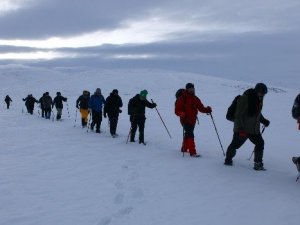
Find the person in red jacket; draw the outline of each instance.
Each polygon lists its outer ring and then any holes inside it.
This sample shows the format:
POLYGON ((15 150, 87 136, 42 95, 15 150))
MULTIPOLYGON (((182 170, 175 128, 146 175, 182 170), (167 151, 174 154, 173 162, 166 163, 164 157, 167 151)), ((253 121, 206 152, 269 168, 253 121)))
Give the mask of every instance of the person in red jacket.
POLYGON ((186 83, 186 89, 182 91, 181 96, 177 100, 175 104, 175 114, 180 117, 180 121, 183 127, 184 133, 183 141, 181 149, 182 152, 189 152, 191 157, 198 157, 201 156, 197 154, 196 151, 194 139, 194 130, 197 118, 198 111, 204 113, 211 113, 212 111, 211 106, 204 107, 200 99, 195 95, 195 91, 194 84, 190 83, 186 83))

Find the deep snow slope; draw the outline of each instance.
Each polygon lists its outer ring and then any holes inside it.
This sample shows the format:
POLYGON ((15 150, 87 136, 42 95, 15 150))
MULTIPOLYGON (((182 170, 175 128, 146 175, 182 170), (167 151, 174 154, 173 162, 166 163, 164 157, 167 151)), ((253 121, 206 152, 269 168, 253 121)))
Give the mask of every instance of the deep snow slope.
POLYGON ((291 225, 299 223, 298 215, 300 182, 296 183, 296 170, 291 161, 291 157, 300 154, 299 143, 299 133, 296 122, 291 118, 290 109, 297 91, 269 85, 270 89, 265 99, 263 114, 272 122, 263 135, 265 139, 265 165, 268 170, 262 173, 252 170, 253 162, 248 160, 254 146, 248 141, 238 152, 232 168, 223 165, 223 154, 211 118, 204 114, 199 115, 199 123, 195 130, 197 150, 204 157, 197 159, 183 156, 179 153, 182 137, 182 129, 177 118, 174 114, 175 91, 189 82, 195 83, 196 91, 204 104, 212 106, 214 119, 225 151, 232 138, 232 124, 225 119, 226 109, 234 97, 255 84, 245 83, 204 76, 197 74, 187 74, 170 71, 142 70, 94 70, 87 68, 62 68, 50 69, 10 65, 0 67, 1 88, 0 95, 3 99, 7 93, 12 97, 13 101, 10 111, 1 106, 0 115, 1 136, 0 161, 0 225, 7 225, 157 225, 215 225, 219 224, 244 225, 262 224, 266 225, 285 224, 291 225), (113 89, 118 88, 124 104, 123 112, 120 116, 118 128, 118 138, 110 138, 107 119, 103 120, 100 135, 81 128, 78 114, 75 123, 75 101, 85 88, 93 92, 98 86, 106 98, 113 89), (149 90, 148 100, 153 99, 158 105, 158 109, 172 135, 170 140, 155 109, 147 109, 147 118, 145 132, 147 146, 142 146, 136 143, 126 143, 130 125, 127 113, 127 100, 143 89, 149 90), (59 90, 68 100, 68 104, 64 104, 63 121, 51 121, 39 117, 37 107, 33 116, 21 112, 26 110, 22 98, 30 94, 39 99, 44 91, 49 91, 52 96, 59 90))

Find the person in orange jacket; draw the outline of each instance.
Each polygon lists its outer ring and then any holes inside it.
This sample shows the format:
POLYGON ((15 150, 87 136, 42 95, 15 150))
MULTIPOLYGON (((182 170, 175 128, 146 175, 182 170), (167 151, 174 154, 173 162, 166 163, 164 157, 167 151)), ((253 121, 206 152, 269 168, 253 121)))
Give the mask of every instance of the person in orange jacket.
POLYGON ((197 157, 201 156, 196 152, 194 137, 194 130, 197 118, 198 111, 204 113, 211 113, 213 109, 209 106, 205 107, 202 103, 200 99, 195 95, 195 91, 194 84, 190 83, 186 83, 186 89, 182 91, 175 104, 175 114, 180 117, 180 121, 183 127, 184 133, 183 141, 181 149, 182 152, 189 152, 191 157, 197 157))

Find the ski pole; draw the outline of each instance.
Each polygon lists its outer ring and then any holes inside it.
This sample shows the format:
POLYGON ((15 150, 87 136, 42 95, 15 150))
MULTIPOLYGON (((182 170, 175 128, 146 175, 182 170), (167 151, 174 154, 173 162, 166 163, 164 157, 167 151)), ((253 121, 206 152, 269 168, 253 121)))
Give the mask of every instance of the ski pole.
POLYGON ((87 132, 88 134, 91 124, 92 113, 91 115, 90 111, 88 115, 89 115, 88 125, 87 130, 87 132))
MULTIPOLYGON (((172 138, 169 131, 166 126, 156 106, 155 108, 165 128, 170 138, 172 138)), ((152 103, 154 103, 153 100, 154 99, 151 99, 152 103)))
MULTIPOLYGON (((249 158, 247 159, 250 161, 254 153, 254 150, 253 150, 249 158)), ((263 134, 265 130, 265 128, 267 127, 263 126, 261 134, 263 134)))
POLYGON ((220 144, 223 154, 224 157, 225 155, 225 154, 220 138, 216 127, 212 114, 213 113, 209 113, 211 117, 215 130, 220 144))
POLYGON ((74 127, 76 127, 77 116, 78 108, 76 108, 75 116, 74 127))

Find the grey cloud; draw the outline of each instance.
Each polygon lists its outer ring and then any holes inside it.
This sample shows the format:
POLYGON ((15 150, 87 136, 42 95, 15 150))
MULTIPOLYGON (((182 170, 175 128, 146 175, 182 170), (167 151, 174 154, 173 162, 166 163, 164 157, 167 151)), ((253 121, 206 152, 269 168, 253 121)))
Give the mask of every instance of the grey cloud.
POLYGON ((105 29, 109 30, 123 26, 122 22, 129 19, 139 21, 149 16, 156 17, 163 17, 171 20, 190 21, 201 24, 206 22, 215 23, 228 23, 244 25, 254 25, 266 28, 278 27, 294 29, 298 29, 300 21, 300 2, 297 0, 287 0, 283 1, 277 0, 248 0, 244 1, 236 0, 166 0, 163 1, 157 0, 86 0, 36 0, 32 7, 26 7, 22 10, 3 15, 0 19, 0 39, 39 39, 56 36, 60 37, 77 35, 101 29, 105 29))
POLYGON ((37 0, 40 2, 32 5, 34 7, 26 7, 22 10, 16 11, 15 13, 7 14, 1 17, 0 21, 1 39, 11 39, 15 38, 22 39, 40 39, 55 36, 69 36, 76 35, 101 29, 112 29, 119 26, 124 19, 133 18, 138 18, 145 15, 149 7, 159 2, 155 0, 149 1, 129 0, 124 1, 118 0, 103 0, 99 1, 95 0, 37 0))

